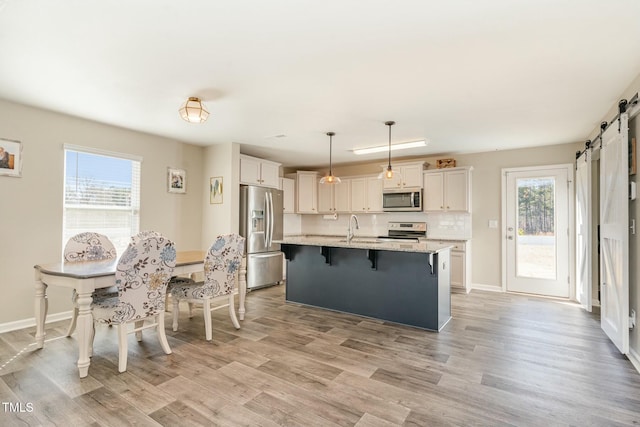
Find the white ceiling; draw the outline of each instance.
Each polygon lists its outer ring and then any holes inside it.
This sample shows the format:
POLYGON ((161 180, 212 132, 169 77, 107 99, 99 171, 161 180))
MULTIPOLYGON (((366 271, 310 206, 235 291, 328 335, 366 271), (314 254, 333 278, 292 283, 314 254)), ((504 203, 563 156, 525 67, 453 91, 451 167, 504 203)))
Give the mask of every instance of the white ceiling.
POLYGON ((388 130, 383 121, 394 120, 392 142, 429 138, 429 147, 403 152, 402 156, 471 152, 584 141, 640 71, 640 0, 403 0, 398 2, 375 0, 190 0, 186 1, 164 0, 0 0, 0 98, 201 145, 234 141, 240 143, 242 152, 280 161, 289 166, 320 166, 328 164, 328 131, 334 131, 334 163, 345 163, 386 157, 386 153, 357 157, 349 151, 354 148, 388 143, 388 130), (181 121, 177 109, 188 96, 200 96, 212 115, 201 126, 181 121))

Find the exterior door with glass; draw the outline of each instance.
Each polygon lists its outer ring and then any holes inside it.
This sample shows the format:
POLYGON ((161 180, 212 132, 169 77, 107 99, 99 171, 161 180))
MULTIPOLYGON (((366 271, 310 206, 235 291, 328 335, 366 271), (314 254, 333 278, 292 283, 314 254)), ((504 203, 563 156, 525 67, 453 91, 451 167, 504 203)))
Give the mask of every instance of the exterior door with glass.
POLYGON ((570 281, 569 216, 572 207, 569 200, 569 176, 572 169, 572 165, 511 169, 504 171, 505 193, 505 242, 503 246, 505 253, 504 271, 507 291, 511 291, 566 298, 570 298, 570 281))

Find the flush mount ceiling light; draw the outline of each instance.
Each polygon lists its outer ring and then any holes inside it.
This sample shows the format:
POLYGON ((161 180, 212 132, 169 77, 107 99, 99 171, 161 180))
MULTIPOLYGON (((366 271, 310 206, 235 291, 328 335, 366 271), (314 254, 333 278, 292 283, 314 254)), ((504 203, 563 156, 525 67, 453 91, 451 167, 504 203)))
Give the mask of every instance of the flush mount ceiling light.
POLYGON ((340 178, 333 175, 332 170, 332 137, 336 134, 333 132, 329 132, 325 133, 330 137, 330 164, 329 175, 325 176, 320 179, 320 184, 337 184, 341 183, 341 179, 340 178))
POLYGON ((208 111, 202 103, 201 99, 197 97, 189 97, 187 101, 180 107, 179 112, 181 117, 186 121, 192 123, 202 123, 206 121, 209 115, 208 111))
POLYGON ((389 131, 388 158, 388 165, 387 169, 379 174, 378 179, 391 179, 394 177, 394 173, 392 169, 391 162, 391 127, 396 123, 393 121, 388 121, 384 123, 389 127, 389 131))
MULTIPOLYGON (((420 140, 418 141, 414 141, 395 144, 391 145, 390 151, 414 148, 423 147, 427 145, 427 140, 420 140)), ((381 146, 370 147, 358 149, 354 149, 353 153, 357 155, 361 155, 374 153, 387 151, 389 148, 385 145, 381 146)))

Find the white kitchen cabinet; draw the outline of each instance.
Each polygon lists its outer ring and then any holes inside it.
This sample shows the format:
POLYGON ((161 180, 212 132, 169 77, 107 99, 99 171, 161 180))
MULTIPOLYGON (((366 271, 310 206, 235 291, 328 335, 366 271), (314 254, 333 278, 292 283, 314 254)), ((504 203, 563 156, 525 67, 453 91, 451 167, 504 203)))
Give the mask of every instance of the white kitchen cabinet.
POLYGON ((423 210, 426 212, 471 212, 471 167, 462 167, 443 170, 428 171, 424 173, 423 210))
POLYGON ((471 241, 452 241, 440 240, 438 243, 452 245, 450 256, 450 278, 451 290, 454 292, 463 292, 468 293, 471 289, 470 285, 471 277, 471 241))
POLYGON ((334 209, 334 187, 336 184, 318 184, 318 192, 317 190, 318 198, 318 212, 323 213, 332 213, 334 209))
POLYGON ((349 179, 343 178, 341 183, 334 186, 334 212, 341 213, 347 213, 351 211, 351 201, 350 197, 351 193, 351 180, 349 179))
POLYGON ((283 213, 295 213, 295 180, 290 178, 280 178, 280 188, 283 192, 283 213))
MULTIPOLYGON (((422 188, 423 184, 423 178, 424 162, 414 162, 410 163, 402 163, 392 164, 394 175, 393 179, 383 179, 383 186, 385 189, 404 188, 422 188)), ((387 165, 383 166, 383 170, 387 170, 387 165)))
POLYGON ((450 254, 450 283, 452 288, 464 288, 465 280, 465 256, 464 252, 452 250, 450 254))
POLYGON ((280 163, 270 161, 244 155, 240 155, 240 183, 243 184, 265 186, 263 187, 279 188, 279 175, 280 163))
POLYGON ((355 213, 362 212, 369 213, 382 212, 382 196, 383 182, 375 176, 370 177, 352 178, 351 181, 351 192, 350 196, 351 204, 351 211, 355 213))
POLYGON ((312 213, 314 214, 318 213, 318 198, 317 194, 318 184, 318 172, 302 171, 298 171, 296 174, 296 213, 306 213, 304 214, 312 213))
POLYGON ((318 184, 318 212, 323 213, 341 213, 350 212, 351 208, 350 191, 350 179, 341 179, 341 183, 337 184, 318 184))

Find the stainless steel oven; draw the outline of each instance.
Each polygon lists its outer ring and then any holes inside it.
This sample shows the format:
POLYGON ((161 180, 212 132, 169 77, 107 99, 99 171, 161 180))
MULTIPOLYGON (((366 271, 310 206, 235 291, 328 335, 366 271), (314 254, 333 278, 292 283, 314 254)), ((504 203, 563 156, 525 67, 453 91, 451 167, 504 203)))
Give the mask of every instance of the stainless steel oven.
POLYGON ((426 222, 388 222, 387 236, 378 236, 378 239, 387 241, 406 242, 417 242, 426 240, 427 232, 427 226, 426 222))
POLYGON ((383 211, 422 211, 422 188, 406 188, 404 189, 387 189, 383 190, 383 211))

